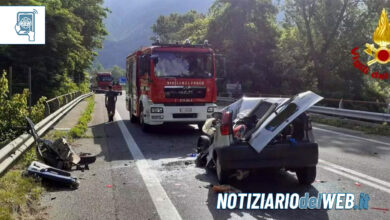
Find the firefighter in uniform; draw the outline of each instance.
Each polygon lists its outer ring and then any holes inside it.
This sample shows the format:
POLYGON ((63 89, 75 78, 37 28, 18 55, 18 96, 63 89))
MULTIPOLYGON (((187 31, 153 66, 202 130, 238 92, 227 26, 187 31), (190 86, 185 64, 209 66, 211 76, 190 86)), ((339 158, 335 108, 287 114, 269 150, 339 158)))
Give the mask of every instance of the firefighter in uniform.
POLYGON ((117 94, 116 92, 112 90, 112 86, 108 86, 109 90, 105 95, 105 105, 107 109, 108 114, 109 122, 112 122, 114 117, 115 111, 115 107, 117 99, 117 94))

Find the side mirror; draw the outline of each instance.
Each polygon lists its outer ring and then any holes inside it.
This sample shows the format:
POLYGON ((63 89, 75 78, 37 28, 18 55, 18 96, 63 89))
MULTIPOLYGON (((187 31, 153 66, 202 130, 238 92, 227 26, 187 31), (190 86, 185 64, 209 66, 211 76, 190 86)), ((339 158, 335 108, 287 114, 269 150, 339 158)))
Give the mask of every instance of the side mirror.
POLYGON ((159 60, 157 55, 151 55, 150 58, 152 60, 153 64, 157 64, 159 60))
POLYGON ((217 54, 215 55, 216 59, 216 69, 217 77, 219 77, 221 81, 221 79, 226 78, 226 57, 222 54, 217 54))

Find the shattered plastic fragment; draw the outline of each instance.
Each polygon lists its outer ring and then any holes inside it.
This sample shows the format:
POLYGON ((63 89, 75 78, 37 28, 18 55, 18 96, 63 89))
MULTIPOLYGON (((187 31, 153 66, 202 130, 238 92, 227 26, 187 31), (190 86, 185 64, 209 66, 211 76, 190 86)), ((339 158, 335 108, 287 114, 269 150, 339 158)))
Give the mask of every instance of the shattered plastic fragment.
POLYGON ((384 213, 390 210, 388 209, 390 208, 383 208, 375 207, 371 207, 371 209, 383 211, 384 213))
POLYGON ((198 155, 195 153, 190 153, 192 154, 187 154, 188 157, 196 157, 198 155))
POLYGON ((360 183, 356 182, 355 181, 355 185, 358 187, 362 186, 361 185, 360 183))
POLYGON ((106 187, 108 188, 112 188, 113 186, 111 184, 107 184, 106 187))

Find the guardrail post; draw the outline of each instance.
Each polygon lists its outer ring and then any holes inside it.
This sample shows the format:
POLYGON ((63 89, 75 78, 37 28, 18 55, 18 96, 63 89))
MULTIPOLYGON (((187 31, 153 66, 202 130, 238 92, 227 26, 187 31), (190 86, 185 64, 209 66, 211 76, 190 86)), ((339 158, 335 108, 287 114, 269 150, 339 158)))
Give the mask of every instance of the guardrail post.
POLYGON ((57 105, 57 109, 56 107, 55 111, 59 109, 61 105, 59 97, 56 97, 57 105))
POLYGON ((343 109, 343 99, 340 99, 339 104, 339 109, 343 109))
POLYGON ((47 101, 46 103, 45 101, 45 112, 44 113, 46 118, 48 115, 50 115, 50 106, 47 101))

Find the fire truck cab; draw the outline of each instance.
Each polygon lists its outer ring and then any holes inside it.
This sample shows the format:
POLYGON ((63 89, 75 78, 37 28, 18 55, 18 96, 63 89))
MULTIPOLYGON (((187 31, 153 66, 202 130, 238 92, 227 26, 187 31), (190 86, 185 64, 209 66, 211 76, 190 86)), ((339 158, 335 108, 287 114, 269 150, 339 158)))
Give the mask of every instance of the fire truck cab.
POLYGON ((139 122, 145 132, 152 125, 159 125, 172 122, 179 123, 194 123, 201 127, 206 119, 210 118, 216 107, 217 88, 216 84, 215 57, 215 53, 209 46, 205 45, 153 44, 152 46, 143 48, 128 56, 126 60, 126 69, 128 81, 128 89, 126 99, 131 122, 139 122))

